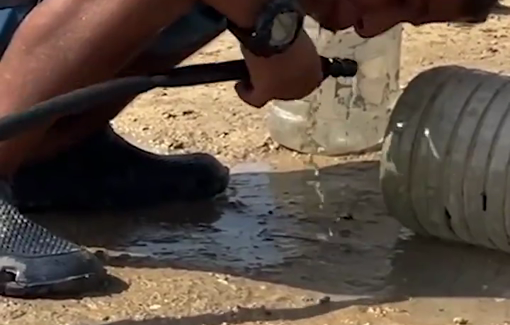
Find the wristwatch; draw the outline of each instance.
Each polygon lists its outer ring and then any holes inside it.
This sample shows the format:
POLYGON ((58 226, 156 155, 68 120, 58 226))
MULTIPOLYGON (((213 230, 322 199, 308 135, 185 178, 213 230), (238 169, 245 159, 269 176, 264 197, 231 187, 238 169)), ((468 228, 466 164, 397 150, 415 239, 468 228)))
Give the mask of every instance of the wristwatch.
MULTIPOLYGON (((242 28, 229 21, 228 28, 244 47, 257 56, 264 57, 268 57, 285 52, 295 41, 299 35, 302 29, 305 15, 297 0, 269 0, 258 14, 254 28, 242 28)), ((244 0, 235 0, 239 2, 244 0)))

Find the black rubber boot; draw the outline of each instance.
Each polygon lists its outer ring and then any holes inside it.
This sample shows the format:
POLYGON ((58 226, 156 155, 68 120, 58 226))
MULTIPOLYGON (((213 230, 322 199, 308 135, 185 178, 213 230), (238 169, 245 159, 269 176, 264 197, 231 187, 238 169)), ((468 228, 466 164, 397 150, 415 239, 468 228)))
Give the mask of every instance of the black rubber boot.
POLYGON ((0 181, 0 294, 15 297, 46 297, 56 295, 64 295, 79 294, 97 289, 106 278, 106 272, 100 263, 94 256, 78 246, 66 240, 54 235, 46 229, 25 218, 11 202, 10 197, 10 187, 6 182, 0 181))
POLYGON ((189 201, 209 199, 221 193, 226 189, 229 179, 229 170, 213 157, 206 154, 171 155, 165 156, 146 152, 128 143, 109 127, 104 131, 92 137, 81 144, 49 161, 22 168, 14 179, 13 190, 16 205, 22 212, 53 211, 74 211, 142 208, 172 201, 189 201))

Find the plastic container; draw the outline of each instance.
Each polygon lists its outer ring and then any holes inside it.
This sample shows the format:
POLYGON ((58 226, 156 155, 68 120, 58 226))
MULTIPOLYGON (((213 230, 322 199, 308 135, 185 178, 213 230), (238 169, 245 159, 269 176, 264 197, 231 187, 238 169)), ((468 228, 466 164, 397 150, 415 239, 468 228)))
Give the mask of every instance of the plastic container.
POLYGON ((397 102, 389 123, 381 161, 381 184, 384 199, 390 213, 405 226, 421 234, 510 252, 510 77, 482 71, 453 66, 432 69, 422 73, 412 80, 397 102))
POLYGON ((357 77, 352 79, 341 78, 337 79, 331 78, 325 81, 320 88, 307 98, 297 101, 276 101, 270 104, 267 121, 270 134, 275 141, 286 147, 300 152, 327 155, 340 155, 367 150, 381 143, 387 125, 390 111, 400 91, 399 80, 401 36, 402 32, 401 26, 397 26, 382 35, 369 39, 361 39, 352 29, 334 33, 322 29, 312 19, 307 19, 305 27, 316 44, 321 55, 329 57, 339 57, 355 59, 359 64, 359 71, 357 77))

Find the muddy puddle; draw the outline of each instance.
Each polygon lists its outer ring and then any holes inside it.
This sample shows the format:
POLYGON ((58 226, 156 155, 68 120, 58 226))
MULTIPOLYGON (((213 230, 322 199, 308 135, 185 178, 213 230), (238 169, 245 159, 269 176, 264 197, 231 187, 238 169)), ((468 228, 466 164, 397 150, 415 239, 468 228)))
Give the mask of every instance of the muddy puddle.
POLYGON ((283 170, 263 164, 244 164, 233 168, 231 184, 226 195, 211 202, 188 205, 175 205, 136 212, 90 216, 67 216, 67 222, 63 224, 61 216, 36 216, 41 222, 55 231, 84 245, 99 250, 106 263, 116 267, 141 269, 146 268, 172 268, 229 274, 317 293, 316 298, 344 308, 346 302, 365 305, 380 303, 399 303, 422 319, 419 324, 439 324, 459 314, 469 318, 471 323, 477 320, 485 324, 500 323, 510 319, 510 305, 505 298, 510 298, 510 257, 490 251, 418 238, 387 216, 378 187, 378 162, 362 161, 323 167, 318 175, 311 169, 283 170))

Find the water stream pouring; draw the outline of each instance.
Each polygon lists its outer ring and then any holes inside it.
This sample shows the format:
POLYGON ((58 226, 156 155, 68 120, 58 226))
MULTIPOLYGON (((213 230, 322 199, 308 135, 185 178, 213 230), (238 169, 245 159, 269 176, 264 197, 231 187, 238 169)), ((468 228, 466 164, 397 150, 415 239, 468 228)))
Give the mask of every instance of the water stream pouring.
MULTIPOLYGON (((159 87, 180 87, 239 80, 249 80, 249 73, 244 60, 243 60, 185 66, 172 69, 167 75, 139 76, 120 78, 89 86, 55 97, 35 105, 26 111, 0 118, 0 141, 9 139, 42 123, 60 116, 80 113, 99 107, 104 103, 117 99, 140 94, 159 87)), ((356 61, 345 59, 330 59, 322 57, 322 63, 324 78, 333 77, 352 77, 356 75, 357 65, 356 61)))

